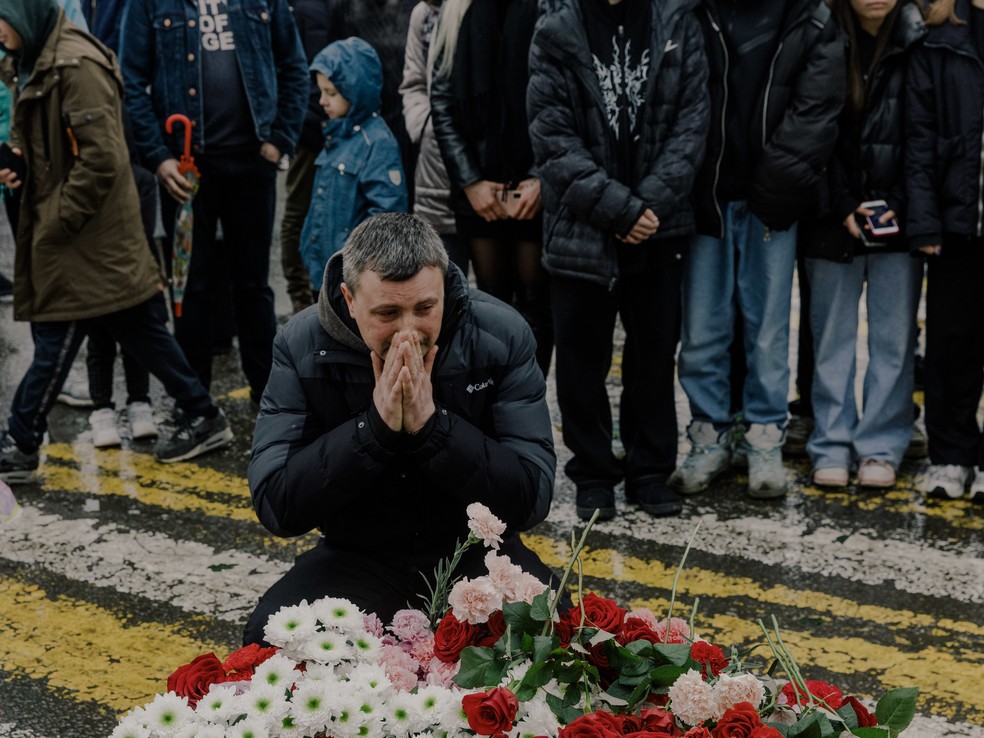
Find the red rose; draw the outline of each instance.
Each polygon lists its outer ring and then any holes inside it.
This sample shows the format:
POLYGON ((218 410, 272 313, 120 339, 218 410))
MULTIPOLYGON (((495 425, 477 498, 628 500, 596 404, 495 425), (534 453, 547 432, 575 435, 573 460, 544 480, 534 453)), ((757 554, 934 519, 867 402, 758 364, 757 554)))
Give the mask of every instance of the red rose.
MULTIPOLYGON (((814 698, 824 701, 828 707, 835 711, 843 705, 844 699, 840 689, 826 682, 806 679, 805 684, 809 692, 814 698)), ((781 693, 790 705, 798 703, 804 705, 811 701, 794 686, 792 682, 788 682, 782 689, 781 693)))
POLYGON ((607 652, 606 642, 600 642, 588 647, 587 661, 598 669, 600 686, 604 689, 611 685, 618 677, 618 673, 610 665, 607 652))
POLYGON ((441 661, 447 663, 455 663, 458 659, 460 652, 466 647, 475 644, 481 634, 481 630, 477 626, 458 620, 450 610, 439 624, 435 633, 434 648, 434 656, 441 661))
POLYGON ((515 695, 509 690, 503 687, 497 687, 487 692, 465 695, 462 699, 462 707, 467 717, 469 727, 479 735, 491 736, 497 733, 505 732, 512 729, 518 708, 518 701, 515 695))
POLYGON ((590 592, 584 598, 582 602, 587 623, 598 628, 614 634, 620 631, 627 611, 619 606, 612 600, 600 597, 590 592))
POLYGON ((489 648, 493 647, 505 632, 506 628, 503 615, 501 610, 495 610, 489 617, 488 621, 480 627, 482 634, 476 645, 489 648))
POLYGON ((711 732, 706 727, 698 726, 690 729, 685 733, 683 734, 682 738, 713 738, 711 732))
POLYGON ((229 655, 222 665, 225 672, 230 675, 239 672, 248 672, 252 675, 253 670, 277 652, 279 648, 273 647, 262 647, 257 644, 251 644, 241 648, 229 655))
POLYGON ((704 641, 698 641, 692 644, 690 654, 691 658, 702 666, 702 675, 705 680, 712 676, 717 677, 728 664, 728 660, 725 656, 721 648, 717 646, 704 641))
POLYGON ((610 713, 602 711, 580 716, 567 725, 560 728, 558 734, 558 738, 622 738, 622 728, 619 719, 610 713))
POLYGON ((190 663, 180 667, 167 678, 167 689, 187 698, 193 708, 208 690, 210 685, 218 681, 225 676, 225 672, 220 661, 212 652, 198 656, 190 663))
POLYGON ((754 729, 749 734, 748 738, 783 738, 783 735, 777 729, 764 725, 763 725, 754 729))
POLYGON ((759 715, 754 706, 747 702, 741 702, 726 711, 713 730, 713 738, 750 738, 752 731, 762 725, 759 715))
POLYGON ((554 623, 554 631, 560 641, 559 646, 566 649, 570 644, 574 631, 574 626, 571 620, 569 612, 561 615, 559 621, 554 623))
POLYGON ((849 696, 843 699, 845 703, 850 705, 854 711, 860 727, 869 727, 878 725, 877 718, 870 711, 853 696, 849 696))
POLYGON ((679 735, 673 716, 665 710, 660 708, 646 708, 641 711, 641 716, 645 730, 662 735, 675 736, 679 735))
POLYGON ((658 636, 652 628, 643 620, 639 618, 631 617, 626 619, 620 631, 615 639, 623 646, 634 641, 640 640, 644 640, 654 644, 660 642, 658 636))

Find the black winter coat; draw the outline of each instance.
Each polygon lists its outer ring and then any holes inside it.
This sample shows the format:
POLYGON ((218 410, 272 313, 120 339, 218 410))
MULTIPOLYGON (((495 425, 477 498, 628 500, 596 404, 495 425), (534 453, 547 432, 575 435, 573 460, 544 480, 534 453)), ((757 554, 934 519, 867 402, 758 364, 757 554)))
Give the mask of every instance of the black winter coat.
POLYGON ((852 237, 842 223, 865 200, 885 200, 896 213, 900 226, 905 224, 906 201, 904 165, 906 68, 912 50, 926 34, 919 8, 910 2, 901 9, 888 45, 869 76, 865 107, 859 116, 850 112, 847 106, 842 114, 837 143, 828 167, 828 178, 821 194, 818 219, 805 217, 798 232, 802 256, 850 262, 856 254, 907 251, 904 234, 886 238, 870 237, 872 241, 885 245, 873 251, 859 240, 852 237))
MULTIPOLYGON (((845 88, 844 44, 825 0, 797 0, 788 11, 765 86, 742 91, 758 96, 760 112, 750 132, 749 147, 762 152, 751 178, 748 199, 750 210, 770 228, 784 231, 815 208, 815 192, 836 140, 836 121, 844 102, 845 88)), ((704 30, 710 67, 711 126, 706 155, 695 188, 698 233, 717 238, 723 237, 723 207, 716 194, 724 144, 723 135, 728 93, 728 63, 731 53, 718 20, 718 0, 705 0, 699 14, 704 30)))
MULTIPOLYGON (((981 148, 984 131, 984 66, 976 51, 968 25, 946 24, 930 28, 923 44, 912 56, 907 79, 907 110, 906 179, 908 196, 907 241, 913 250, 923 246, 942 244, 944 234, 977 237, 984 235, 984 153, 981 148)), ((956 15, 965 20, 970 16, 970 0, 957 0, 956 15)))
MULTIPOLYGON (((706 85, 708 72, 701 29, 693 12, 697 0, 653 1, 649 75, 634 153, 631 182, 624 183, 612 178, 616 168, 616 141, 606 116, 601 89, 593 65, 580 4, 572 1, 543 17, 536 31, 530 53, 531 77, 526 100, 544 207, 544 266, 552 273, 611 285, 618 275, 617 243, 614 236, 628 233, 647 206, 661 219, 656 239, 633 248, 660 249, 662 239, 694 233, 694 218, 690 195, 703 155, 709 119, 706 85)), ((665 256, 668 262, 682 258, 679 252, 667 247, 665 256)))
POLYGON ((273 349, 273 367, 256 423, 248 479, 254 507, 262 524, 275 535, 297 536, 319 527, 329 546, 351 550, 433 552, 436 557, 448 555, 468 534, 465 507, 474 501, 485 504, 515 532, 526 530, 546 518, 552 496, 556 461, 543 377, 535 361, 535 341, 527 324, 513 309, 481 292, 469 291, 461 271, 452 265, 445 281, 445 310, 432 377, 436 414, 413 438, 390 430, 381 420, 371 399, 375 381, 369 353, 340 293, 342 253, 330 259, 319 303, 294 317, 276 336, 273 349))

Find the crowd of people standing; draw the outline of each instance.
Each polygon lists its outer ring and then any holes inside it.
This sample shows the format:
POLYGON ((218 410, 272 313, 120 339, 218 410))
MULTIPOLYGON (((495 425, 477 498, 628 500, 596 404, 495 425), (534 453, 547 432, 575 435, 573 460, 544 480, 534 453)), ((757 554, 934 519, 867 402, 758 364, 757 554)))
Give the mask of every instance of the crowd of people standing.
POLYGON ((96 411, 114 415, 110 378, 117 342, 123 348, 130 408, 147 404, 147 371, 159 377, 178 404, 177 423, 157 441, 161 461, 189 458, 229 443, 228 423, 209 397, 219 304, 231 300, 243 371, 259 407, 271 373, 276 325, 269 276, 278 166, 288 160, 286 209, 280 226, 282 265, 295 312, 323 312, 326 267, 359 225, 378 213, 412 211, 436 230, 455 271, 520 313, 536 341, 535 361, 543 377, 553 372, 579 517, 617 515, 616 488, 624 482, 625 500, 656 516, 680 514, 684 497, 703 492, 733 466, 748 467, 747 495, 768 500, 787 494, 790 304, 797 267, 804 316, 800 392, 811 431, 805 445, 817 487, 890 489, 913 438, 917 308, 927 274, 925 386, 929 465, 920 484, 927 495, 984 501, 984 442, 976 415, 984 385, 983 290, 984 265, 984 0, 555 0, 258 0, 88 0, 81 9, 93 35, 80 30, 54 0, 0 0, 0 28, 14 128, 0 178, 20 200, 13 302, 17 318, 31 321, 36 356, 14 399, 0 443, 0 478, 17 482, 32 479, 48 413, 84 337, 89 336, 89 380, 96 411), (181 208, 194 212, 193 249, 181 316, 168 334, 162 289, 173 264, 153 259, 154 174, 168 245, 181 208), (618 426, 625 456, 611 450, 615 424, 605 382, 612 364, 616 318, 625 330, 618 426), (676 376, 690 404, 689 453, 677 459, 676 376), (866 299, 868 359, 861 398, 855 397, 861 295, 866 299), (173 113, 185 114, 199 179, 192 183, 181 164, 186 132, 164 124, 173 113))

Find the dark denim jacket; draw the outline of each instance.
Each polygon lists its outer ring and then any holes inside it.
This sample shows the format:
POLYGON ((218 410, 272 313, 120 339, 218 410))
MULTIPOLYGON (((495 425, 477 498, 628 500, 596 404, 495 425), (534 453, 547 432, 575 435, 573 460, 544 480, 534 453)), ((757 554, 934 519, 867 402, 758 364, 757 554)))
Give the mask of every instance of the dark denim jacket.
MULTIPOLYGON (((192 0, 129 0, 122 20, 120 58, 125 84, 126 107, 130 116, 137 149, 147 167, 155 171, 161 162, 183 151, 183 129, 178 125, 171 136, 164 132, 164 122, 170 114, 183 113, 193 121, 193 152, 204 153, 202 137, 203 123, 202 94, 222 94, 222 90, 201 92, 199 5, 192 0)), ((301 130, 309 88, 307 65, 299 35, 287 0, 228 0, 229 23, 237 41, 236 51, 258 141, 273 143, 283 154, 292 154, 301 130)))

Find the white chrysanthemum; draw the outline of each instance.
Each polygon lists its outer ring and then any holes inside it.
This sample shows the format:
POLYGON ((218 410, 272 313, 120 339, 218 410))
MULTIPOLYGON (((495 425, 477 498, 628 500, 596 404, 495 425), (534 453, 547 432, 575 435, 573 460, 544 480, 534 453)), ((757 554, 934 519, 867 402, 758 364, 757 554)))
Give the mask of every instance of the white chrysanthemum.
POLYGON ((226 738, 226 730, 225 726, 212 724, 197 720, 188 724, 184 727, 174 734, 174 738, 226 738))
POLYGON ((122 718, 109 738, 149 738, 151 732, 145 725, 146 716, 144 708, 137 708, 122 718))
POLYGON ((533 662, 529 660, 524 660, 514 665, 504 674, 500 684, 507 687, 511 684, 521 682, 531 667, 533 662))
POLYGON ((265 722, 251 717, 248 717, 225 730, 228 738, 270 738, 270 731, 265 722))
POLYGON ((345 635, 334 631, 329 630, 311 634, 302 641, 297 641, 293 645, 301 659, 305 661, 327 664, 338 664, 352 659, 354 655, 351 647, 347 642, 345 635))
POLYGON ((557 718, 547 703, 542 693, 538 693, 534 698, 526 702, 520 703, 521 711, 525 710, 525 715, 521 712, 519 721, 517 722, 516 729, 520 738, 529 738, 533 736, 547 736, 551 738, 557 736, 560 725, 557 718))
POLYGON ((326 597, 315 601, 311 606, 317 619, 327 628, 333 628, 354 635, 360 635, 365 632, 363 614, 356 605, 346 599, 326 597))
POLYGON ((189 722, 194 720, 194 713, 188 704, 188 700, 173 693, 169 693, 162 695, 156 695, 154 701, 146 706, 145 725, 153 732, 165 736, 172 736, 189 722))
POLYGON ((354 666, 348 677, 353 688, 361 691, 372 692, 385 697, 393 692, 393 686, 383 666, 377 663, 362 663, 354 666))
POLYGON ((764 685, 754 675, 745 673, 735 676, 731 676, 727 674, 721 674, 713 688, 715 698, 718 703, 718 711, 722 714, 739 702, 748 702, 757 708, 765 695, 764 685))
POLYGON ((251 680, 252 685, 264 684, 268 686, 279 687, 285 689, 291 686, 300 673, 295 670, 298 662, 277 652, 257 667, 251 680))
POLYGON ((308 729, 304 726, 289 712, 275 727, 274 735, 278 738, 308 738, 309 734, 308 729))
POLYGON ((407 692, 401 692, 393 696, 385 705, 387 711, 386 718, 388 732, 395 736, 408 736, 413 733, 419 732, 428 726, 429 722, 424 720, 417 696, 407 692))
POLYGON ((366 632, 364 632, 358 635, 350 636, 351 647, 359 662, 366 663, 377 663, 382 649, 382 641, 378 638, 366 632))
POLYGON ((442 718, 453 699, 461 700, 449 690, 435 685, 430 685, 419 689, 416 695, 421 716, 426 725, 440 726, 442 718))
POLYGON ((205 695, 198 701, 195 711, 199 717, 214 723, 226 723, 238 715, 235 696, 237 692, 236 688, 227 684, 219 683, 212 683, 205 695))
POLYGON ((277 724, 283 716, 287 714, 290 704, 287 699, 287 693, 285 688, 259 684, 251 686, 250 690, 237 697, 237 702, 243 713, 262 721, 266 725, 271 727, 277 724))
POLYGON ((363 716, 360 710, 361 700, 358 694, 351 690, 341 689, 335 691, 332 698, 334 718, 329 733, 337 738, 354 738, 358 735, 363 716))
POLYGON ((264 628, 265 639, 271 644, 283 647, 288 646, 311 635, 315 632, 316 622, 314 614, 310 606, 303 602, 301 604, 283 607, 269 618, 264 628))
POLYGON ((670 711, 685 724, 693 726, 698 725, 707 720, 717 720, 723 713, 719 708, 712 687, 703 680, 699 671, 690 668, 688 672, 678 677, 668 691, 670 702, 670 711))
POLYGON ((448 700, 443 709, 443 714, 439 723, 447 732, 449 736, 469 730, 467 715, 464 711, 461 704, 461 698, 466 692, 462 692, 454 695, 454 699, 448 700))
POLYGON ((387 734, 384 721, 376 716, 365 716, 358 726, 357 738, 384 738, 387 734))
POLYGON ((304 678, 307 680, 323 681, 331 683, 337 683, 343 680, 342 667, 329 664, 320 664, 311 662, 305 665, 304 678))
POLYGON ((306 680, 299 684, 291 697, 291 714, 298 724, 306 728, 311 735, 323 732, 333 716, 332 706, 331 685, 322 681, 306 680))

